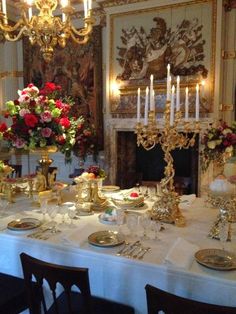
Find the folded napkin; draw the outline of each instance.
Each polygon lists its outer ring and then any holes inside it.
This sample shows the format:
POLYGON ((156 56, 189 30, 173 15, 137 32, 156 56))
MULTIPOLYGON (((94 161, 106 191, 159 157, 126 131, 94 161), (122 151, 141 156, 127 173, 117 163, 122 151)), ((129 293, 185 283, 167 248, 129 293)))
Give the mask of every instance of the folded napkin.
POLYGON ((173 245, 170 249, 166 257, 165 258, 165 263, 169 265, 173 265, 184 269, 189 269, 192 264, 194 257, 195 252, 199 251, 199 246, 190 243, 184 239, 180 237, 179 236, 173 245))
MULTIPOLYGON (((61 239, 63 243, 70 245, 74 245, 80 247, 83 243, 87 242, 88 236, 93 233, 99 230, 97 226, 91 224, 87 224, 81 228, 78 228, 74 229, 71 233, 71 231, 67 233, 62 235, 61 239)), ((100 230, 102 230, 101 227, 100 230)))

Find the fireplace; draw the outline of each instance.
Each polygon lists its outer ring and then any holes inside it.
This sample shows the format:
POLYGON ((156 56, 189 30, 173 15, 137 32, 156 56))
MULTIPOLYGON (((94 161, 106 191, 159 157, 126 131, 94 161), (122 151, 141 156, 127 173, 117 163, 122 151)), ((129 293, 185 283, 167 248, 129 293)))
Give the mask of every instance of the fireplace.
MULTIPOLYGON (((142 147, 137 147, 135 132, 119 131, 117 133, 117 167, 116 184, 123 188, 129 188, 141 183, 143 181, 159 181, 163 178, 165 164, 163 152, 159 144, 151 150, 147 151, 142 147)), ((187 149, 177 149, 172 152, 173 160, 174 158, 175 178, 176 189, 181 182, 185 182, 186 186, 184 193, 189 194, 194 193, 198 195, 198 140, 197 138, 194 147, 187 149)))

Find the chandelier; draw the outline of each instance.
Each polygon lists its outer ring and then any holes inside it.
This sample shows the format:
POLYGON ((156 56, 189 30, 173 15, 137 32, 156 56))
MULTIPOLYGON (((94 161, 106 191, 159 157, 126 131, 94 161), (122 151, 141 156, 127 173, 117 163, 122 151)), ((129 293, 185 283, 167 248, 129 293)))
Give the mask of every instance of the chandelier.
POLYGON ((84 44, 88 41, 93 25, 95 22, 94 18, 91 16, 92 0, 84 0, 84 24, 83 28, 76 29, 71 20, 72 15, 75 13, 75 9, 70 5, 69 0, 63 0, 59 1, 55 0, 27 0, 21 1, 18 5, 20 9, 21 15, 20 19, 13 25, 8 22, 6 0, 2 0, 1 4, 0 19, 0 28, 3 32, 5 39, 9 41, 16 41, 25 36, 29 37, 29 40, 32 45, 36 44, 40 47, 43 57, 46 62, 50 62, 52 58, 54 47, 58 45, 64 49, 66 42, 70 37, 76 44, 84 44), (61 10, 61 16, 54 16, 53 13, 59 6, 61 10), (39 11, 37 15, 33 15, 34 7, 39 11))

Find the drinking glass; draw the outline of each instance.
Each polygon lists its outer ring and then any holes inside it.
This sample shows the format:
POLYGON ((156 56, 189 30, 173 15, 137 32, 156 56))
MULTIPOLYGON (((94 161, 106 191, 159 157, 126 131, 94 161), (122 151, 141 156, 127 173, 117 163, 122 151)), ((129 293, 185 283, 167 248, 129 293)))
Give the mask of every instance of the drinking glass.
POLYGON ((149 187, 148 188, 148 193, 149 199, 150 201, 154 201, 156 196, 156 187, 155 186, 151 186, 149 187))
POLYGON ((56 232, 56 223, 55 218, 58 212, 59 206, 54 204, 50 204, 52 205, 48 205, 48 214, 51 219, 52 225, 52 232, 56 232))
POLYGON ((126 218, 126 223, 128 228, 130 232, 130 236, 133 237, 134 237, 135 233, 136 232, 134 232, 137 227, 138 223, 138 216, 135 214, 128 214, 126 218))
POLYGON ((147 230, 149 227, 151 223, 151 220, 149 216, 150 215, 144 214, 143 215, 139 217, 139 222, 143 229, 143 240, 146 240, 150 238, 147 235, 147 230))
POLYGON ((150 224, 150 229, 153 233, 154 231, 155 236, 154 238, 155 240, 159 240, 158 233, 160 229, 160 227, 159 222, 152 220, 150 224))
POLYGON ((46 215, 48 207, 48 198, 44 197, 40 197, 39 200, 41 211, 43 215, 43 217, 42 221, 45 222, 46 220, 46 215))
POLYGON ((225 246, 228 239, 229 225, 229 221, 228 223, 227 219, 222 219, 221 223, 220 221, 219 232, 219 237, 222 245, 222 249, 225 250, 225 246))
POLYGON ((118 232, 121 232, 121 225, 123 225, 124 224, 125 214, 123 209, 116 209, 116 214, 117 216, 116 223, 118 227, 118 232))
POLYGON ((76 215, 76 211, 75 208, 71 207, 69 207, 68 210, 68 215, 70 219, 70 227, 75 227, 75 225, 73 223, 73 219, 74 219, 76 215))
POLYGON ((141 185, 140 187, 140 191, 143 196, 146 197, 147 195, 147 186, 145 186, 141 185))

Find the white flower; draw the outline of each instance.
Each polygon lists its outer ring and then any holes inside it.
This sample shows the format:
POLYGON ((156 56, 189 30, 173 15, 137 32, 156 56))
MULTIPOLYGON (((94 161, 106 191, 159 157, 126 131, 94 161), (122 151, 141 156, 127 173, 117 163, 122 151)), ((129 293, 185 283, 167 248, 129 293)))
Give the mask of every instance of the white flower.
POLYGON ((233 152, 233 146, 231 145, 232 146, 228 146, 225 150, 225 152, 229 153, 233 152))
POLYGON ((223 130, 222 133, 223 134, 225 135, 229 133, 232 133, 232 130, 228 128, 227 128, 223 130))
POLYGON ((215 142, 217 141, 209 141, 207 144, 208 148, 213 149, 215 149, 217 143, 215 142))

